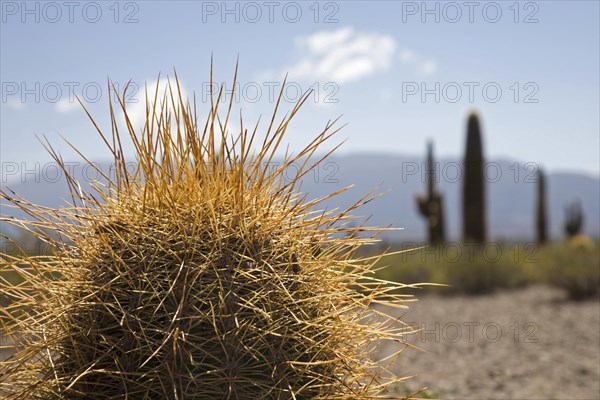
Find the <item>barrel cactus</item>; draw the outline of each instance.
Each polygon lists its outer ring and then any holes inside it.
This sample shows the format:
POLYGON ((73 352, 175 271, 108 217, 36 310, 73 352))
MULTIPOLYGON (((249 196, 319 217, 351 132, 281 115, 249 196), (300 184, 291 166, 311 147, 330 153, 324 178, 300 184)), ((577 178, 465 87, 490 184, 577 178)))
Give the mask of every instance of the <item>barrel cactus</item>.
MULTIPOLYGON (((390 366, 402 349, 382 362, 373 354, 384 341, 403 342, 406 329, 388 306, 403 308, 410 296, 394 294, 401 285, 379 280, 372 275, 373 260, 360 258, 355 250, 374 241, 379 229, 347 228, 352 212, 371 196, 340 212, 318 211, 323 199, 310 200, 297 189, 304 175, 322 159, 313 156, 338 129, 331 120, 306 148, 294 155, 286 154, 278 165, 273 163, 289 125, 307 96, 282 117, 278 117, 279 100, 262 136, 259 122, 248 130, 239 116, 240 131, 230 134, 231 103, 220 113, 221 92, 211 99, 206 120, 200 123, 195 105, 182 97, 177 78, 168 84, 167 93, 147 93, 146 123, 141 131, 130 124, 123 92, 116 110, 111 107, 111 134, 106 134, 93 122, 112 156, 113 172, 97 171, 104 177, 85 191, 65 167, 73 198, 71 208, 50 209, 33 204, 4 189, 2 199, 29 213, 32 218, 20 221, 3 216, 3 221, 29 230, 47 242, 52 254, 41 257, 2 254, 2 269, 18 273, 23 281, 17 285, 1 280, 1 293, 11 304, 0 311, 0 321, 14 356, 0 362, 0 394, 9 399, 346 399, 391 398, 389 387, 400 379, 390 366), (124 147, 126 139, 135 147, 136 163, 126 162, 124 147), (125 118, 126 133, 119 129, 121 112, 125 118), (290 180, 290 165, 301 165, 290 180)), ((46 144, 59 165, 65 166, 58 152, 46 144)))

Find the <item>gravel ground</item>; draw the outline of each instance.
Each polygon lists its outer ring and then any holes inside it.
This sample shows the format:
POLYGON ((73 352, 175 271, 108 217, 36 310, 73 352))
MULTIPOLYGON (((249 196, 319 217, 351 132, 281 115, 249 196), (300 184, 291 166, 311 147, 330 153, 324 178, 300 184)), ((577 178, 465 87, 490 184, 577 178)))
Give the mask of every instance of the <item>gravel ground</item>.
MULTIPOLYGON (((600 302, 598 298, 582 302, 569 302, 560 291, 545 287, 532 287, 525 289, 478 297, 422 295, 418 302, 410 304, 410 310, 401 318, 407 322, 413 322, 424 331, 420 334, 412 335, 408 341, 426 351, 422 352, 408 347, 399 359, 397 372, 404 376, 417 375, 406 382, 409 389, 414 390, 425 387, 441 399, 521 399, 525 400, 542 399, 600 399, 600 302)), ((392 344, 379 348, 382 357, 394 349, 392 344)))

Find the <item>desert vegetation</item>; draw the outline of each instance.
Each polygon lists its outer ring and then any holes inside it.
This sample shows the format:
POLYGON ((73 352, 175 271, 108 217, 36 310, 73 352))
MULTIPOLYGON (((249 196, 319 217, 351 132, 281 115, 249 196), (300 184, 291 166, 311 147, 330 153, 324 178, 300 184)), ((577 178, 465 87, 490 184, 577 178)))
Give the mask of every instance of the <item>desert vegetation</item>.
MULTIPOLYGON (((379 243, 378 235, 387 229, 365 227, 352 213, 378 196, 370 193, 345 210, 322 211, 318 206, 340 192, 314 199, 299 189, 303 177, 334 150, 322 151, 337 131, 337 120, 327 122, 311 143, 295 155, 287 152, 275 170, 270 163, 285 142, 285 133, 306 97, 284 116, 278 117, 279 101, 261 136, 258 123, 248 126, 240 116, 240 130, 231 134, 232 101, 224 111, 219 110, 221 91, 211 103, 206 121, 199 122, 196 106, 182 96, 176 78, 165 94, 147 93, 146 125, 139 133, 128 121, 126 105, 121 101, 119 110, 110 109, 110 134, 101 129, 89 115, 113 158, 116 175, 94 183, 92 192, 81 191, 75 178, 65 170, 72 196, 72 208, 51 209, 33 204, 9 191, 2 191, 3 201, 30 215, 25 221, 3 216, 2 221, 21 229, 20 237, 4 237, 0 265, 0 316, 3 356, 0 360, 0 394, 11 399, 143 399, 147 398, 202 399, 435 398, 447 392, 466 398, 464 392, 440 379, 441 392, 431 379, 406 380, 400 353, 416 344, 406 336, 421 331, 419 324, 401 322, 409 301, 417 294, 438 311, 448 304, 476 303, 486 310, 485 299, 507 299, 511 290, 526 301, 556 301, 573 306, 597 299, 600 286, 600 242, 583 235, 584 211, 576 199, 565 207, 564 240, 552 240, 548 234, 545 174, 541 169, 537 172, 535 214, 530 217, 536 233, 534 242, 491 241, 487 230, 483 140, 479 114, 468 115, 462 191, 462 240, 448 241, 445 222, 449 211, 436 184, 433 142, 427 144, 425 193, 416 194, 416 209, 425 219, 428 243, 379 243), (129 139, 136 149, 135 170, 129 170, 121 142, 129 139), (288 167, 301 165, 291 180, 288 167), (122 112, 126 128, 120 127, 117 112, 122 112)), ((44 144, 60 166, 64 160, 49 142, 44 144)), ((419 361, 412 356, 407 358, 418 367, 419 361)))
POLYGON ((463 166, 462 216, 463 236, 460 242, 446 241, 444 233, 444 210, 442 203, 442 194, 435 189, 435 164, 431 142, 427 147, 426 195, 417 197, 418 211, 427 219, 428 243, 419 245, 406 243, 395 247, 396 252, 380 260, 379 265, 393 267, 381 269, 378 273, 381 278, 409 283, 424 282, 445 283, 447 287, 425 286, 419 289, 433 291, 442 294, 488 294, 499 289, 513 289, 535 284, 545 284, 564 290, 569 300, 583 300, 595 297, 600 291, 600 242, 593 240, 582 233, 584 214, 580 202, 576 200, 565 206, 564 241, 549 241, 548 233, 545 174, 541 168, 537 170, 535 212, 532 218, 536 233, 535 240, 527 242, 492 241, 488 239, 486 216, 486 180, 484 174, 483 136, 478 115, 472 112, 467 119, 466 145, 463 166))
MULTIPOLYGON (((400 355, 401 349, 384 361, 373 357, 374 349, 386 341, 403 342, 406 331, 397 317, 373 307, 378 304, 403 309, 412 295, 389 292, 403 286, 373 276, 374 259, 355 256, 361 245, 372 243, 381 229, 362 226, 346 227, 355 208, 373 198, 369 194, 347 210, 319 211, 320 199, 307 199, 296 188, 299 179, 327 154, 314 156, 337 131, 334 121, 329 121, 309 145, 295 155, 286 154, 281 167, 272 170, 269 165, 306 96, 282 118, 278 116, 278 104, 262 135, 258 135, 259 123, 248 127, 240 117, 240 131, 229 134, 232 104, 221 114, 219 108, 221 92, 212 100, 206 121, 199 122, 194 104, 182 97, 176 78, 165 94, 147 93, 146 122, 141 132, 132 129, 124 102, 120 101, 126 132, 120 130, 116 110, 111 109, 110 133, 106 133, 93 122, 114 159, 115 175, 95 184, 92 192, 82 192, 66 170, 72 194, 72 207, 49 210, 3 190, 2 198, 16 208, 27 210, 31 219, 17 220, 6 217, 3 221, 26 230, 34 241, 45 244, 48 254, 28 254, 16 241, 6 238, 14 249, 1 255, 2 330, 12 357, 0 361, 0 391, 7 399, 248 399, 387 398, 395 396, 389 388, 404 378, 391 373, 389 367, 400 355), (122 143, 130 139, 136 150, 136 170, 127 169, 122 143), (282 174, 290 163, 302 163, 295 177, 287 182, 282 174)), ((44 143, 59 165, 65 165, 50 143, 44 143)))

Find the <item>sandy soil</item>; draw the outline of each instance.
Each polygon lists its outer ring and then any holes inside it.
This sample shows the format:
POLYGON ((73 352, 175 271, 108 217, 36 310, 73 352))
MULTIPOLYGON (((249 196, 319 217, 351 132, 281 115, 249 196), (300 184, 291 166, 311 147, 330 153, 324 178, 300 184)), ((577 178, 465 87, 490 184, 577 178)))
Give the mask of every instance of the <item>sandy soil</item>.
MULTIPOLYGON (((408 388, 415 390, 425 386, 442 399, 509 399, 513 400, 552 399, 600 399, 600 300, 596 299, 578 303, 567 301, 561 291, 545 287, 534 287, 526 289, 478 297, 441 297, 434 295, 423 295, 417 303, 413 303, 402 319, 414 323, 423 329, 422 333, 410 337, 409 342, 427 351, 423 352, 407 348, 398 361, 398 374, 417 376, 407 382, 408 388)), ((390 354, 394 345, 380 347, 380 355, 390 354)))

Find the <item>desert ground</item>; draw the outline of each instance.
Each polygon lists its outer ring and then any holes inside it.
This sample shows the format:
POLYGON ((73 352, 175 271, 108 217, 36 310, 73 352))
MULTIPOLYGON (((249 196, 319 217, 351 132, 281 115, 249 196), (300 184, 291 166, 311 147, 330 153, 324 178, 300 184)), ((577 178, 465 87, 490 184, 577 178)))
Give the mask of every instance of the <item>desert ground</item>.
MULTIPOLYGON (((579 302, 568 301, 562 291, 542 286, 534 287, 482 296, 440 296, 431 293, 418 296, 419 301, 410 303, 410 309, 403 313, 402 319, 421 329, 421 333, 407 335, 407 341, 421 350, 407 347, 394 366, 396 374, 410 376, 403 390, 409 392, 427 387, 426 394, 441 399, 513 400, 558 399, 563 400, 600 399, 600 298, 579 302)), ((382 357, 392 352, 396 346, 390 344, 377 348, 378 356, 382 357)), ((1 351, 1 359, 9 358, 10 354, 6 349, 1 351)))
MULTIPOLYGON (((422 333, 408 336, 408 342, 423 349, 420 351, 409 347, 403 352, 396 366, 396 372, 404 376, 416 375, 406 382, 406 390, 416 390, 427 386, 429 394, 441 399, 508 399, 512 400, 555 399, 600 399, 600 302, 598 298, 581 302, 567 301, 562 291, 542 286, 535 286, 529 288, 476 297, 470 296, 441 297, 434 294, 421 295, 418 302, 410 304, 410 308, 402 317, 403 321, 411 322, 422 329, 422 333)), ((394 344, 379 347, 379 355, 384 356, 394 350, 394 344)))

